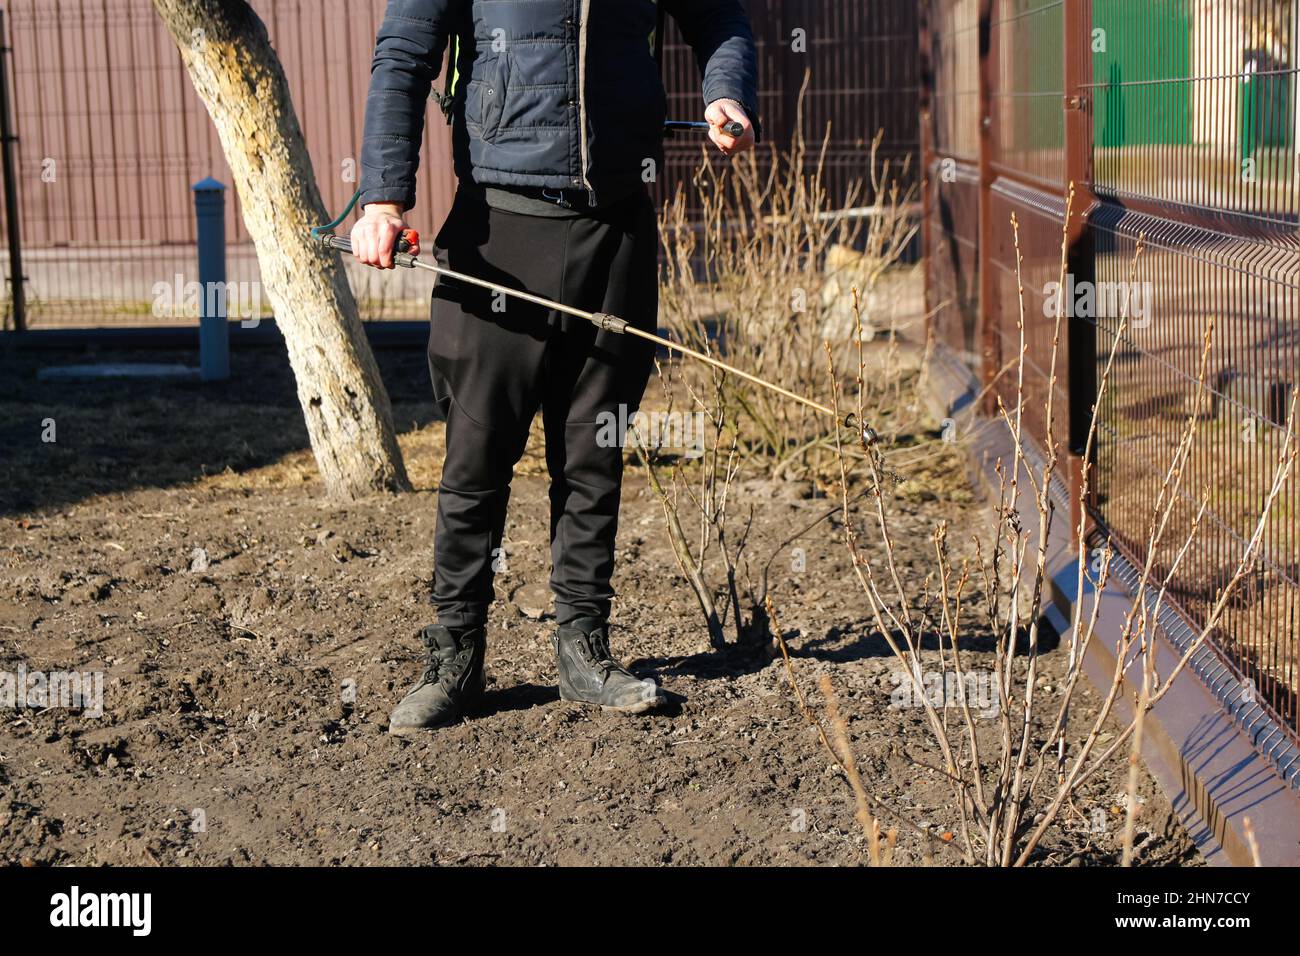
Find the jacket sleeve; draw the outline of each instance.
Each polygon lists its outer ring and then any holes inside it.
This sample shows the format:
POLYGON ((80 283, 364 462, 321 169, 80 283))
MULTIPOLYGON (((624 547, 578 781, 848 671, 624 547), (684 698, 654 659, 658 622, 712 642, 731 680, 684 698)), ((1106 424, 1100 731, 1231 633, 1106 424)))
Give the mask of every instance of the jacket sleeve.
POLYGON ((761 126, 757 105, 757 55, 749 19, 740 0, 662 0, 665 9, 677 22, 688 44, 692 47, 701 73, 703 95, 706 105, 722 98, 735 100, 742 105, 754 126, 756 135, 761 135, 761 126))
POLYGON ((448 40, 453 13, 457 0, 389 0, 377 37, 366 104, 360 164, 360 203, 394 202, 408 209, 415 205, 416 179, 427 103, 432 85, 439 73, 448 40))

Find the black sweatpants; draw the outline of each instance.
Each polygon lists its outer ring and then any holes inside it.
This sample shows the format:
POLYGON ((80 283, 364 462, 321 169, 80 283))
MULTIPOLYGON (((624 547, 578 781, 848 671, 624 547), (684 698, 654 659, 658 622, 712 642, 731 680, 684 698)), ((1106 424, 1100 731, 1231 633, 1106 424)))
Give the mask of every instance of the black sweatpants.
MULTIPOLYGON (((494 561, 500 554, 512 472, 524 450, 531 421, 540 408, 543 417, 550 486, 551 583, 561 624, 581 615, 608 615, 624 450, 608 441, 605 414, 625 423, 639 405, 653 363, 654 345, 634 337, 602 331, 582 320, 440 276, 434 292, 428 353, 435 397, 447 418, 446 453, 438 500, 433 597, 440 623, 452 628, 484 624, 492 598, 494 561)), ((657 313, 657 228, 653 204, 643 192, 610 207, 565 219, 527 215, 490 207, 480 195, 461 189, 435 242, 439 260, 453 269, 583 309, 614 314, 643 329, 654 331, 657 313)))

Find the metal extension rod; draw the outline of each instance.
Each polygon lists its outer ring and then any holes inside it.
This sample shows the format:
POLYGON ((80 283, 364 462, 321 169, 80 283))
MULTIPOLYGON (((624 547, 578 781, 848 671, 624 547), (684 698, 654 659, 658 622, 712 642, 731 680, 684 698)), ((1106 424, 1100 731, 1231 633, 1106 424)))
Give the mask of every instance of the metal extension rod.
MULTIPOLYGON (((624 319, 605 313, 593 313, 421 260, 405 252, 394 251, 393 258, 396 266, 425 269, 441 276, 571 315, 592 323, 601 329, 615 333, 632 335, 707 364, 724 372, 738 377, 837 420, 834 409, 669 339, 642 330, 628 324, 624 319)), ((864 446, 874 445, 880 437, 867 423, 857 423, 855 415, 850 414, 839 423, 858 432, 864 446)), ((350 240, 321 232, 317 237, 327 247, 348 253, 352 252, 350 240)))

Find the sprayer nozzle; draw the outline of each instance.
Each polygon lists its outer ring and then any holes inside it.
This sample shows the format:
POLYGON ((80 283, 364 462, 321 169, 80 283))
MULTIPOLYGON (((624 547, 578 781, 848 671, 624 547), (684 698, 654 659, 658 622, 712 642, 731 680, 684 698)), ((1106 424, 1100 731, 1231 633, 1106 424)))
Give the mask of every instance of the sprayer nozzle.
POLYGON ((844 421, 844 426, 858 432, 862 444, 865 448, 875 445, 879 440, 879 434, 871 426, 864 422, 859 422, 856 414, 849 414, 844 421))

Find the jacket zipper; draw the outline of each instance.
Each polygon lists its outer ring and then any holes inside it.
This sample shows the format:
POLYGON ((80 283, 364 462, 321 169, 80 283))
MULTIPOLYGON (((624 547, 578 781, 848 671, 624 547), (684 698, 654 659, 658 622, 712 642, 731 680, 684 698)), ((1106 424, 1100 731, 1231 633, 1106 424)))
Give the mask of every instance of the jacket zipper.
POLYGON ((578 45, 578 104, 580 135, 581 182, 587 191, 589 204, 595 206, 596 200, 595 194, 588 177, 589 163, 587 124, 585 97, 586 58, 588 31, 588 19, 591 0, 581 0, 578 45))

